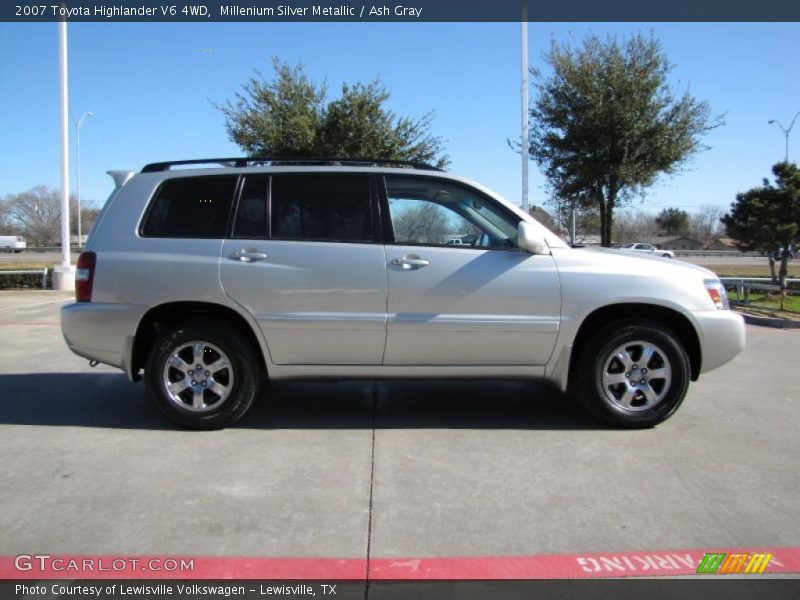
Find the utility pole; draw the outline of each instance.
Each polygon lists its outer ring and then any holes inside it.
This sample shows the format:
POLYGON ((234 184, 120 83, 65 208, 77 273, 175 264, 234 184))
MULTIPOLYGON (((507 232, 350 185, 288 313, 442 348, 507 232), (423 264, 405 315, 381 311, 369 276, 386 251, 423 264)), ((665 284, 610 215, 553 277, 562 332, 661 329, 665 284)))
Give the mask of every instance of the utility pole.
POLYGON ((525 213, 529 213, 529 158, 528 153, 529 143, 529 117, 528 113, 529 103, 528 77, 529 73, 528 62, 528 33, 527 10, 527 0, 521 0, 521 73, 522 77, 521 86, 521 148, 522 170, 522 208, 525 213))
POLYGON ((65 291, 75 290, 75 270, 71 263, 70 244, 69 211, 69 156, 68 149, 69 138, 68 127, 69 123, 68 108, 68 75, 67 52, 67 25, 66 18, 62 18, 58 23, 59 52, 60 124, 60 136, 61 148, 60 154, 61 176, 61 231, 62 261, 61 265, 55 268, 53 274, 53 289, 65 291))

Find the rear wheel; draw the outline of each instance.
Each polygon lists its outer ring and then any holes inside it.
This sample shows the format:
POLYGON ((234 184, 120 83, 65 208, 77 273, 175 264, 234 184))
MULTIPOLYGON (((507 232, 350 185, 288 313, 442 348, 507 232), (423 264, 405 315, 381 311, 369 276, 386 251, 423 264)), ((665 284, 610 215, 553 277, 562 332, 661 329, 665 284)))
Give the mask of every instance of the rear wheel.
POLYGON ((147 361, 145 376, 149 396, 168 419, 182 426, 200 429, 215 429, 227 427, 238 421, 250 407, 258 391, 258 363, 249 341, 231 326, 217 322, 191 322, 178 325, 162 334, 155 342, 147 361))
POLYGON ((631 320, 612 323, 594 335, 583 350, 580 361, 579 390, 583 405, 596 417, 613 425, 632 428, 651 427, 669 418, 681 404, 686 394, 690 377, 690 363, 685 349, 671 331, 655 322, 639 320, 631 320))

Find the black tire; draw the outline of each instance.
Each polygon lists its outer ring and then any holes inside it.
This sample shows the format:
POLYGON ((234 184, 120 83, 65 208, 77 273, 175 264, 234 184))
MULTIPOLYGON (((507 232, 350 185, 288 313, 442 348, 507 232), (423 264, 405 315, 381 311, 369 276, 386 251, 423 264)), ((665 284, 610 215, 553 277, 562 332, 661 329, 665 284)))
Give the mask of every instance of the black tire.
POLYGON ((664 421, 676 411, 686 395, 690 378, 690 362, 684 347, 671 330, 653 321, 634 319, 614 322, 594 334, 582 350, 580 357, 577 387, 582 404, 595 417, 608 424, 625 428, 648 428, 664 421), (620 357, 635 364, 627 367, 620 357), (619 355, 616 351, 623 346, 625 351, 619 355), (635 378, 636 387, 628 384, 635 378), (646 359, 648 364, 637 364, 646 359))
POLYGON ((181 426, 196 429, 219 429, 233 425, 248 411, 258 393, 260 378, 259 362, 249 340, 233 326, 217 321, 186 321, 161 334, 154 343, 146 363, 145 378, 148 394, 162 413, 171 421, 181 426), (195 360, 185 360, 197 357, 192 342, 199 342, 202 369, 196 370, 195 360), (175 362, 181 366, 167 368, 167 362, 176 355, 183 363, 175 362), (196 388, 203 404, 194 406, 196 388), (178 385, 170 392, 167 388, 167 381, 178 385), (178 386, 195 383, 176 394, 178 386), (213 365, 221 367, 213 373, 205 370, 213 365), (197 380, 189 381, 195 371, 197 380))

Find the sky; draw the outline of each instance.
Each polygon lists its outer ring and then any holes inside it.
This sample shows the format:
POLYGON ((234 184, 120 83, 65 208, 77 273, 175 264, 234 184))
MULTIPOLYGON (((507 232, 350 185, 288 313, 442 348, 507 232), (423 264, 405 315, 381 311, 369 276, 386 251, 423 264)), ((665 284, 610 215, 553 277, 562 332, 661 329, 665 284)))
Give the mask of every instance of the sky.
MULTIPOLYGON (((81 129, 81 195, 85 204, 102 205, 113 186, 105 171, 113 169, 138 170, 151 161, 243 155, 226 134, 223 115, 213 105, 232 97, 257 69, 269 76, 272 56, 291 63, 303 62, 311 79, 326 80, 333 96, 344 82, 366 82, 378 77, 392 92, 387 108, 414 118, 435 110, 432 133, 444 138, 452 172, 477 180, 518 204, 521 199, 521 157, 510 149, 506 140, 520 137, 520 23, 155 23, 70 23, 69 28, 69 103, 76 117, 91 110, 81 129)), ((784 155, 784 134, 768 121, 775 118, 787 126, 800 107, 800 81, 793 68, 800 51, 800 24, 652 23, 529 23, 529 65, 545 69, 543 57, 552 39, 579 43, 587 33, 625 37, 640 32, 654 34, 675 67, 669 79, 679 92, 687 89, 710 105, 714 114, 725 114, 726 125, 711 132, 702 141, 711 148, 695 156, 680 175, 661 179, 639 206, 653 213, 670 206, 692 212, 707 204, 728 208, 736 193, 758 185, 784 155)), ((0 196, 22 192, 38 185, 60 187, 57 24, 53 23, 0 23, 0 196)), ((542 206, 546 199, 543 176, 531 162, 529 201, 542 206)), ((800 154, 800 123, 795 129, 789 160, 797 161, 800 154)), ((75 190, 75 128, 71 125, 71 190, 75 190)))

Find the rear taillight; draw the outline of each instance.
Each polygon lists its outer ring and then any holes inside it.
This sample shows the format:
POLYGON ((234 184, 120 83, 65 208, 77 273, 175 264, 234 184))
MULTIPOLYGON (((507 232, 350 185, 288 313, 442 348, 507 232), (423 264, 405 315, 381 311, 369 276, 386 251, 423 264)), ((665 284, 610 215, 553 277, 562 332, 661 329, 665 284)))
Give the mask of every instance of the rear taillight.
POLYGON ((76 302, 91 302, 94 275, 96 264, 96 254, 93 252, 83 252, 79 257, 77 264, 75 279, 76 302))

